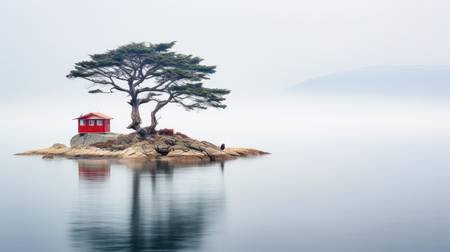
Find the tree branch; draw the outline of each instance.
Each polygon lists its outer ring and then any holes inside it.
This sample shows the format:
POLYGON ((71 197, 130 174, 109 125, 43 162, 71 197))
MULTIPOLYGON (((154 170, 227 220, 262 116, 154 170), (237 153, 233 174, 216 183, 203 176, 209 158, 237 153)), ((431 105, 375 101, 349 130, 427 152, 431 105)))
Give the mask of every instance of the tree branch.
POLYGON ((119 86, 114 83, 114 81, 110 82, 105 80, 99 80, 93 79, 89 77, 80 77, 94 83, 104 85, 112 85, 114 89, 118 90, 119 91, 130 93, 130 91, 119 86))

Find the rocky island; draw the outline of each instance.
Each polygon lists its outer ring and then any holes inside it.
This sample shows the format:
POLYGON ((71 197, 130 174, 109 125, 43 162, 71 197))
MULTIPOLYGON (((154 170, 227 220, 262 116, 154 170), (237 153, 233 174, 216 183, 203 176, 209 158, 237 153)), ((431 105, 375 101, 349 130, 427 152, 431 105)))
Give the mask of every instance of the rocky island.
POLYGON ((117 92, 125 93, 129 99, 127 103, 131 106, 130 123, 127 128, 135 131, 130 134, 120 134, 110 133, 111 117, 99 112, 91 112, 77 117, 78 134, 71 139, 70 147, 58 143, 47 148, 18 153, 18 155, 41 155, 45 158, 52 158, 56 156, 72 158, 97 158, 155 160, 183 162, 223 161, 245 156, 263 155, 268 153, 256 149, 240 148, 225 148, 224 144, 219 147, 209 142, 196 140, 181 133, 174 134, 173 129, 157 130, 158 120, 158 114, 162 109, 170 104, 178 105, 188 111, 203 110, 210 108, 223 109, 227 107, 225 103, 226 97, 231 91, 227 89, 206 87, 203 82, 210 79, 210 75, 215 73, 216 66, 202 64, 203 59, 189 54, 182 54, 171 50, 176 42, 158 43, 141 42, 127 44, 103 53, 90 55, 88 60, 77 62, 66 77, 70 79, 82 79, 91 83, 88 93, 93 94, 111 94, 117 92), (153 106, 149 117, 148 126, 144 126, 140 113, 140 107, 147 103, 153 106))
POLYGON ((97 158, 120 159, 133 159, 153 161, 171 161, 179 163, 190 163, 214 161, 221 161, 235 159, 239 157, 254 156, 268 154, 267 152, 249 148, 222 148, 206 141, 200 141, 189 137, 181 133, 171 134, 166 134, 162 133, 143 139, 139 137, 136 133, 126 134, 107 133, 101 134, 78 134, 71 138, 70 147, 63 144, 58 143, 46 148, 33 150, 21 153, 17 153, 17 155, 41 155, 45 158, 52 158, 56 156, 71 158, 97 158))

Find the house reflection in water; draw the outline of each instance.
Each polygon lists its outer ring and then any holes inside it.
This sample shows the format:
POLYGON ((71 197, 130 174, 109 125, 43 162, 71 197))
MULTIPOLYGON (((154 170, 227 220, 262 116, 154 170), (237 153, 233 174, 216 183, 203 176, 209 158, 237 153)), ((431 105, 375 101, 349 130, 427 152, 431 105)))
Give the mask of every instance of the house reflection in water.
POLYGON ((71 228, 70 233, 75 251, 167 251, 196 250, 200 249, 203 238, 213 231, 215 225, 219 222, 225 199, 224 193, 222 172, 217 169, 217 164, 213 164, 209 167, 174 168, 166 163, 154 163, 146 167, 117 167, 118 171, 114 173, 114 179, 110 179, 108 187, 99 187, 94 190, 87 185, 87 190, 81 190, 82 196, 71 222, 71 228))
POLYGON ((78 167, 79 177, 81 180, 94 181, 103 181, 107 179, 110 175, 111 163, 111 161, 107 160, 78 160, 78 167))

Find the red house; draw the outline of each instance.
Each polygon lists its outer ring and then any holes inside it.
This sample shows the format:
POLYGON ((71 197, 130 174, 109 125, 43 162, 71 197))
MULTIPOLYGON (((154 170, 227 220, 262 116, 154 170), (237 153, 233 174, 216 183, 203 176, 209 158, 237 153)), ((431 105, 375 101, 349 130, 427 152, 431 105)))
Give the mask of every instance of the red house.
POLYGON ((73 119, 78 121, 78 132, 81 133, 105 133, 110 132, 110 120, 113 119, 113 118, 101 113, 97 112, 92 112, 90 113, 86 114, 73 119))

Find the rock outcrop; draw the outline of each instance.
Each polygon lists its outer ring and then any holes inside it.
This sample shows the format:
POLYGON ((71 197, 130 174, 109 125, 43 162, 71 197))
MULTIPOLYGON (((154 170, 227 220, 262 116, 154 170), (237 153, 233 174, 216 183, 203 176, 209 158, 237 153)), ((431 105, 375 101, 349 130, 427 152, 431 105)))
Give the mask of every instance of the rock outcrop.
POLYGON ((126 135, 120 134, 85 134, 81 135, 75 135, 71 140, 71 148, 62 144, 55 144, 48 148, 29 151, 22 153, 18 153, 18 155, 42 155, 48 158, 54 156, 59 156, 73 158, 103 158, 126 159, 161 160, 181 162, 223 161, 238 158, 236 157, 262 155, 268 153, 254 149, 244 148, 227 148, 223 149, 211 143, 204 141, 200 141, 190 138, 183 134, 165 135, 156 135, 146 139, 141 139, 135 134, 130 134, 126 135))
POLYGON ((90 146, 90 145, 111 140, 116 140, 119 135, 120 134, 110 133, 101 133, 103 134, 97 133, 82 133, 76 135, 72 137, 70 142, 70 146, 74 148, 90 146))

